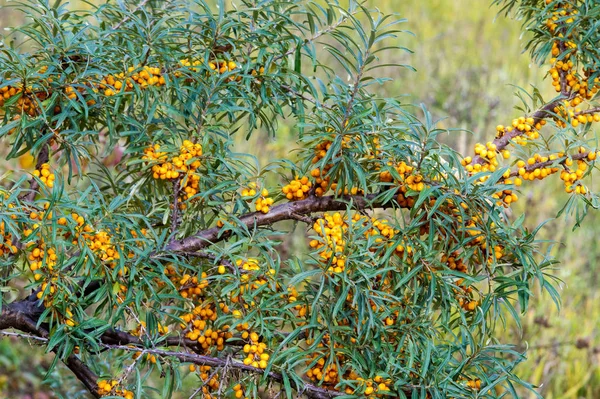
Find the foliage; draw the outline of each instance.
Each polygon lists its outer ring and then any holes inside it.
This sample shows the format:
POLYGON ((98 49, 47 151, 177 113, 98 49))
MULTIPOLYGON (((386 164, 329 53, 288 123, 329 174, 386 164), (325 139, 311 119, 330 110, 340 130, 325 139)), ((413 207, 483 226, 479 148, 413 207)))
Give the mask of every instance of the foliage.
POLYGON ((476 147, 476 156, 462 159, 436 139, 443 131, 424 107, 416 111, 394 99, 376 96, 375 90, 387 80, 378 75, 380 53, 397 49, 385 43, 398 34, 400 21, 356 5, 279 2, 245 3, 229 12, 222 5, 215 11, 202 1, 157 3, 107 3, 88 12, 73 12, 61 4, 19 5, 31 22, 15 30, 13 45, 2 47, 3 139, 11 148, 9 158, 30 152, 37 158, 34 177, 6 176, 3 203, 3 288, 15 291, 4 304, 0 328, 14 327, 39 338, 63 360, 93 395, 169 397, 181 384, 184 366, 199 376, 197 393, 207 396, 254 396, 282 390, 290 397, 296 391, 307 396, 488 397, 517 396, 514 385, 530 386, 511 372, 524 356, 498 339, 497 327, 526 308, 535 282, 559 301, 547 270, 555 261, 540 254, 536 233, 526 230, 521 217, 511 222, 505 210, 518 198, 513 191, 524 180, 548 176, 577 162, 579 170, 560 174, 572 196, 564 210, 582 214, 598 200, 582 183, 596 156, 586 141, 596 108, 568 111, 596 95, 593 49, 588 52, 586 26, 595 16, 583 4, 553 1, 533 13, 529 3, 506 2, 539 27, 531 42, 535 60, 553 52, 559 98, 547 102, 523 91, 523 119, 497 129, 497 140, 476 147), (232 150, 235 135, 275 134, 279 123, 297 125, 298 155, 260 166, 252 156, 232 150), (305 254, 281 255, 284 235, 301 223, 311 228, 305 254), (26 299, 14 300, 24 281, 35 293, 26 299), (151 370, 158 370, 165 381, 161 390, 154 389, 151 370), (511 162, 507 147, 515 143, 519 160, 511 162), (338 62, 330 66, 321 62, 324 51, 338 62), (568 13, 546 24, 550 13, 568 13))

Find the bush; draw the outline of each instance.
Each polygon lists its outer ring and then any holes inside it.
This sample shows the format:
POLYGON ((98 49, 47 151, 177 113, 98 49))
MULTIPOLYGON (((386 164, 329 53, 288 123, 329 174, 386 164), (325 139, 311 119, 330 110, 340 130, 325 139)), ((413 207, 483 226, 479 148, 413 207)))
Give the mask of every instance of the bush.
POLYGON ((594 100, 600 85, 596 27, 600 12, 577 0, 497 0, 503 11, 520 17, 531 34, 527 47, 538 64, 550 60, 549 78, 558 95, 548 102, 536 91, 519 90, 523 116, 498 127, 493 140, 475 146, 475 154, 463 158, 436 139, 449 131, 437 127, 427 109, 376 96, 377 88, 388 80, 380 74, 381 67, 412 67, 378 63, 381 52, 407 50, 394 44, 404 21, 357 4, 267 1, 212 8, 202 0, 108 4, 77 12, 57 2, 18 3, 30 22, 11 31, 1 49, 0 104, 3 119, 0 134, 8 149, 6 159, 20 157, 23 169, 3 178, 1 202, 2 308, 0 331, 41 344, 69 367, 93 397, 172 397, 177 390, 205 397, 307 396, 312 398, 347 397, 497 398, 518 397, 520 389, 535 389, 512 372, 525 355, 500 340, 503 323, 526 309, 534 283, 560 302, 550 270, 555 263, 530 229, 508 211, 522 182, 559 174, 571 196, 563 210, 577 215, 577 224, 598 199, 584 184, 596 159, 591 125, 600 119, 594 100), (247 148, 251 137, 277 138, 284 126, 290 129, 299 148, 285 159, 274 159, 261 148, 247 148), (302 241, 301 252, 290 250, 290 239, 302 241))

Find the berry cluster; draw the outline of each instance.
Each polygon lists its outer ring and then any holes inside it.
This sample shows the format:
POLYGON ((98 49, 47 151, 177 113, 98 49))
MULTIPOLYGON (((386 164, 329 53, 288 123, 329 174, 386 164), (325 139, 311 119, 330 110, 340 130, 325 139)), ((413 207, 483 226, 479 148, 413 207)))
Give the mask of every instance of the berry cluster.
MULTIPOLYGON (((556 154, 551 154, 547 156, 542 156, 539 154, 534 154, 532 157, 528 158, 526 162, 522 160, 517 161, 518 175, 524 180, 544 179, 546 177, 559 171, 559 169, 555 167, 549 167, 547 162, 552 162, 564 156, 563 152, 556 154)), ((519 180, 515 179, 515 185, 518 185, 519 180)))
MULTIPOLYGON (((213 60, 208 62, 208 67, 213 71, 217 72, 221 74, 229 71, 233 71, 238 67, 235 61, 229 60, 213 60)), ((191 61, 187 58, 179 61, 180 66, 183 67, 188 68, 192 71, 197 72, 201 69, 199 67, 205 62, 203 58, 196 60, 191 61)), ((178 77, 182 76, 181 71, 176 71, 174 76, 178 77)), ((261 68, 263 72, 265 68, 261 68)))
MULTIPOLYGON (((118 250, 112 242, 112 237, 105 231, 101 230, 90 233, 83 234, 83 237, 86 241, 87 245, 98 257, 101 260, 106 264, 113 268, 117 264, 114 262, 120 258, 118 250)), ((120 275, 127 272, 127 269, 119 271, 120 275)))
MULTIPOLYGON (((318 344, 314 354, 306 359, 306 365, 313 365, 306 372, 306 376, 315 383, 322 383, 323 386, 331 389, 340 383, 340 373, 337 364, 344 364, 346 359, 344 355, 339 350, 335 351, 337 362, 326 362, 326 357, 319 353, 320 352, 328 349, 331 344, 328 335, 326 335, 321 343, 318 344)), ((340 344, 334 344, 334 349, 340 349, 340 344)))
POLYGON ((268 197, 269 193, 267 189, 263 188, 261 191, 260 197, 256 199, 255 205, 256 211, 265 214, 270 210, 270 206, 275 202, 272 198, 268 197))
POLYGON ((35 280, 39 280, 42 276, 37 270, 43 270, 46 272, 51 274, 53 272, 53 268, 56 264, 57 256, 54 248, 48 248, 47 252, 45 249, 45 244, 42 242, 33 243, 35 242, 29 242, 33 248, 28 256, 30 270, 34 273, 35 280))
POLYGON ((268 283, 269 278, 273 279, 276 273, 275 269, 268 269, 265 274, 261 269, 258 259, 254 258, 249 258, 244 260, 240 259, 236 259, 236 267, 241 272, 239 278, 240 284, 239 289, 233 290, 230 295, 232 303, 242 303, 247 310, 251 306, 255 306, 254 300, 247 304, 242 296, 245 293, 254 298, 256 290, 268 283))
POLYGON ((459 253, 456 251, 449 255, 442 255, 441 262, 447 265, 449 269, 458 271, 462 273, 467 273, 468 269, 466 265, 461 257, 459 257, 459 253))
MULTIPOLYGON (((269 197, 269 191, 264 187, 260 192, 259 197, 255 201, 255 208, 257 212, 261 212, 265 215, 270 210, 270 206, 274 203, 273 199, 269 197)), ((253 198, 257 196, 257 185, 254 183, 250 183, 248 187, 243 189, 241 195, 245 198, 253 198)))
POLYGON ((22 92, 22 89, 8 85, 7 86, 1 87, 0 88, 0 106, 4 106, 5 101, 18 94, 22 92))
POLYGON ((553 110, 556 113, 555 122, 559 127, 565 128, 570 120, 570 125, 575 128, 581 124, 600 122, 600 114, 589 111, 584 111, 579 108, 569 109, 570 105, 569 101, 565 100, 562 105, 555 106, 553 110))
MULTIPOLYGON (((18 250, 17 246, 13 242, 13 236, 7 227, 4 221, 0 221, 0 256, 7 254, 16 254, 18 250)), ((9 197, 8 193, 0 193, 0 196, 3 196, 6 201, 9 197)), ((10 203, 5 206, 9 209, 14 209, 14 204, 10 203)), ((17 219, 17 215, 11 215, 11 219, 17 219)))
POLYGON ((587 187, 579 182, 582 178, 588 169, 588 164, 585 160, 593 161, 597 158, 597 153, 593 151, 588 153, 584 147, 580 147, 579 154, 583 155, 587 154, 586 158, 578 159, 577 162, 577 169, 570 169, 573 165, 573 159, 569 158, 564 161, 564 170, 561 172, 560 177, 563 181, 565 186, 566 193, 587 194, 587 187))
POLYGON ((472 379, 467 381, 467 386, 473 389, 474 390, 479 390, 481 389, 482 381, 479 379, 472 379))
MULTIPOLYGON (((4 106, 6 101, 15 96, 19 96, 15 103, 16 111, 19 114, 25 114, 31 117, 38 115, 39 108, 37 103, 47 99, 48 95, 47 93, 41 91, 34 94, 29 86, 25 91, 21 88, 8 85, 0 88, 0 107, 4 106)), ((14 120, 18 120, 20 118, 14 118, 14 120)))
MULTIPOLYGON (((241 384, 237 384, 235 385, 234 385, 232 389, 233 389, 234 395, 236 399, 242 399, 240 398, 244 397, 244 392, 241 384)), ((246 399, 248 399, 247 397, 246 399)))
POLYGON ((169 277, 170 281, 177 287, 180 294, 183 298, 198 299, 204 293, 204 289, 209 285, 207 278, 208 276, 206 272, 202 272, 199 276, 193 276, 187 273, 181 274, 177 271, 173 265, 168 265, 164 270, 165 275, 169 277))
POLYGON ((253 332, 244 331, 242 334, 242 339, 247 340, 247 343, 243 346, 243 351, 247 354, 243 361, 244 365, 251 365, 252 367, 264 369, 267 367, 270 356, 266 353, 267 347, 266 343, 260 342, 260 338, 257 333, 253 332))
POLYGON ((389 169, 379 172, 379 181, 384 182, 398 184, 399 186, 397 198, 397 201, 400 207, 411 208, 415 202, 415 198, 407 195, 409 189, 415 191, 422 191, 425 187, 423 176, 417 173, 415 168, 404 161, 397 163, 388 162, 386 167, 394 169, 399 178, 397 180, 389 169))
MULTIPOLYGON (((315 180, 315 195, 322 196, 331 188, 335 190, 338 184, 331 184, 329 172, 333 164, 327 164, 321 168, 315 168, 311 171, 311 175, 315 180)), ((325 140, 316 144, 314 151, 315 155, 311 161, 313 165, 325 158, 332 144, 331 140, 325 140)))
POLYGON ((231 311, 225 303, 218 303, 218 309, 214 301, 206 300, 206 294, 205 290, 209 285, 208 276, 206 272, 202 272, 199 278, 186 273, 182 275, 177 271, 173 265, 168 265, 164 272, 168 276, 174 286, 178 287, 179 292, 182 297, 189 300, 194 306, 191 311, 180 316, 183 322, 178 326, 183 330, 185 337, 193 341, 197 341, 198 345, 207 354, 214 348, 219 351, 224 350, 225 342, 233 336, 227 325, 220 328, 217 327, 217 321, 219 314, 227 314, 231 311))
POLYGON ((50 171, 50 167, 48 163, 45 163, 41 165, 39 169, 34 170, 33 175, 38 178, 43 184, 49 188, 53 188, 55 179, 55 175, 50 171))
POLYGON ((337 212, 332 215, 326 213, 314 223, 313 228, 320 238, 319 240, 315 239, 311 240, 309 246, 319 250, 319 255, 322 262, 328 266, 328 272, 333 273, 341 273, 345 270, 346 257, 344 253, 346 244, 344 236, 348 228, 348 225, 340 213, 337 212))
MULTIPOLYGON (((334 164, 329 163, 311 170, 311 175, 315 180, 315 196, 322 196, 330 189, 335 191, 338 185, 337 182, 331 182, 330 171, 334 164)), ((334 137, 326 139, 322 139, 317 142, 313 148, 314 154, 311 160, 311 164, 315 165, 326 157, 332 146, 334 137)), ((359 139, 359 135, 343 135, 341 142, 340 154, 344 149, 350 149, 359 139)), ((376 137, 373 141, 374 147, 366 154, 364 154, 364 158, 368 160, 373 160, 378 156, 380 147, 379 141, 376 137)), ((347 188, 338 191, 338 195, 355 195, 361 191, 355 187, 347 188)), ((330 133, 334 132, 334 128, 327 128, 326 131, 330 133)))
POLYGON ((172 180, 181 179, 181 192, 178 197, 179 207, 185 208, 184 201, 188 200, 198 193, 199 189, 200 176, 198 170, 201 164, 200 158, 203 154, 201 145, 185 139, 180 149, 179 154, 170 159, 168 153, 159 151, 161 148, 159 144, 155 144, 147 148, 144 152, 143 159, 152 163, 152 168, 153 178, 159 180, 172 180))
POLYGON ((127 399, 134 399, 134 393, 123 388, 120 388, 117 380, 99 380, 97 383, 98 387, 97 392, 100 396, 116 396, 123 397, 127 399))
MULTIPOLYGON (((41 237, 37 237, 37 241, 28 241, 26 247, 29 253, 28 256, 30 270, 34 273, 34 278, 37 282, 43 277, 42 273, 49 275, 53 275, 57 259, 56 251, 53 247, 47 248, 41 237)), ((43 211, 32 210, 29 214, 29 219, 34 223, 29 227, 24 228, 23 232, 23 236, 28 238, 33 234, 34 230, 38 229, 46 218, 51 219, 53 215, 51 211, 46 212, 49 207, 49 203, 45 202, 43 207, 43 211)))
MULTIPOLYGON (((335 353, 335 360, 328 361, 330 350, 332 345, 329 338, 329 335, 325 335, 322 341, 317 345, 313 354, 306 359, 306 364, 310 366, 306 371, 306 375, 311 381, 329 389, 336 389, 342 379, 346 381, 351 381, 356 388, 346 387, 343 391, 349 395, 354 395, 361 394, 370 399, 390 397, 393 396, 392 387, 392 380, 378 375, 372 378, 362 378, 356 371, 351 369, 344 371, 339 367, 344 365, 347 359, 343 352, 343 346, 337 343, 333 344, 333 353, 335 353)), ((313 341, 307 339, 307 345, 313 341)))
MULTIPOLYGON (((501 191, 492 194, 492 198, 499 200, 495 203, 499 206, 505 206, 507 207, 518 200, 517 194, 513 192, 513 190, 509 188, 506 188, 501 191)), ((504 180, 502 180, 498 183, 508 186, 513 186, 511 185, 520 186, 522 183, 522 179, 518 177, 513 180, 509 178, 511 175, 510 170, 507 170, 503 175, 504 180)))
MULTIPOLYGON (((226 325, 221 328, 217 328, 215 324, 218 317, 218 313, 214 304, 202 304, 195 307, 191 313, 184 314, 181 318, 186 324, 181 323, 180 327, 185 331, 185 337, 193 341, 197 341, 199 345, 205 353, 209 353, 212 347, 219 351, 223 350, 228 339, 232 338, 233 334, 229 330, 229 326, 226 325)), ((221 302, 219 306, 221 313, 225 314, 229 313, 229 307, 221 302)))
POLYGON ((453 289, 454 293, 455 293, 458 300, 458 304, 466 311, 474 311, 478 307, 479 303, 478 301, 473 299, 473 287, 465 285, 464 279, 458 279, 455 284, 458 287, 453 289))
MULTIPOLYGON (((296 313, 300 318, 305 318, 309 310, 309 305, 304 304, 299 301, 300 295, 296 288, 292 286, 287 286, 287 293, 281 296, 283 298, 287 298, 289 304, 295 304, 293 308, 296 313)), ((299 325, 304 325, 306 322, 300 322, 299 325)))
MULTIPOLYGON (((358 382, 363 394, 369 399, 382 398, 388 397, 391 393, 390 387, 392 384, 392 379, 385 379, 381 376, 377 375, 373 378, 365 379, 360 377, 356 377, 356 381, 358 382)), ((347 390, 347 393, 353 394, 352 390, 347 390)))
POLYGON ((189 367, 191 373, 198 372, 199 377, 203 383, 202 386, 203 399, 216 399, 220 397, 213 392, 218 390, 220 385, 218 373, 211 373, 211 367, 204 365, 198 367, 192 363, 189 367))
POLYGON ((101 79, 97 89, 103 90, 103 94, 108 97, 113 96, 122 90, 127 91, 132 91, 137 83, 142 90, 150 86, 164 86, 166 83, 165 77, 163 76, 159 67, 151 67, 146 65, 142 67, 138 66, 136 67, 129 67, 127 73, 121 73, 113 75, 108 75, 101 79))
POLYGON ((282 191, 285 195, 287 199, 291 201, 296 200, 301 200, 307 198, 309 194, 308 194, 312 186, 312 184, 306 176, 301 177, 298 176, 287 185, 282 188, 282 191))

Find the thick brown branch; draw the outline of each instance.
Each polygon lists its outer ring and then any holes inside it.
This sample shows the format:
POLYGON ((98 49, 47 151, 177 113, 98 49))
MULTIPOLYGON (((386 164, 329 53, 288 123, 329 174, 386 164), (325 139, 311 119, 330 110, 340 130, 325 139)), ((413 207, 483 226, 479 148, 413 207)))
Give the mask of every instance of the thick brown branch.
MULTIPOLYGON (((144 342, 138 337, 124 331, 113 329, 109 329, 103 333, 100 339, 104 344, 115 345, 144 345, 144 342)), ((196 341, 181 336, 171 335, 163 338, 161 341, 157 341, 156 346, 181 347, 193 350, 194 352, 202 350, 201 345, 196 341)), ((243 340, 230 342, 232 346, 243 346, 243 340)))
MULTIPOLYGON (((4 305, 0 314, 0 330, 11 328, 22 331, 41 338, 48 339, 48 331, 41 327, 38 327, 36 321, 40 314, 40 307, 33 301, 29 299, 4 305)), ((98 377, 90 370, 88 366, 84 363, 75 355, 71 355, 63 361, 67 366, 84 385, 94 397, 99 398, 100 396, 97 392, 97 381, 98 377)))
MULTIPOLYGON (((241 216, 238 220, 249 229, 261 226, 272 225, 273 223, 285 220, 297 220, 298 215, 307 215, 317 212, 335 211, 346 210, 348 207, 358 209, 390 207, 391 203, 386 204, 372 203, 377 196, 376 194, 371 194, 366 196, 359 196, 361 195, 340 197, 329 196, 319 197, 313 196, 306 199, 287 203, 275 206, 266 214, 255 212, 241 216)), ((214 243, 227 239, 231 236, 231 232, 218 227, 213 227, 199 232, 189 237, 171 242, 166 248, 167 251, 180 252, 191 252, 200 250, 209 246, 214 243)))

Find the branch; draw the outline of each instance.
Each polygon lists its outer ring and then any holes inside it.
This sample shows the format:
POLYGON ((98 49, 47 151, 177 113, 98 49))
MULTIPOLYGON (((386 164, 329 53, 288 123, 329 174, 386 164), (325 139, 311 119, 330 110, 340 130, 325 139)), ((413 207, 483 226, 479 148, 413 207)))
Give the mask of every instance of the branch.
MULTIPOLYGON (((178 359, 182 362, 215 367, 228 367, 242 371, 265 375, 271 379, 281 383, 284 380, 282 375, 273 371, 266 373, 265 370, 246 365, 242 362, 191 353, 161 350, 157 349, 142 349, 142 353, 147 353, 155 355, 173 357, 178 359)), ((343 393, 318 387, 309 383, 305 383, 302 387, 298 387, 298 392, 314 399, 327 399, 343 395, 343 393)), ((107 348, 128 351, 139 352, 141 348, 121 345, 115 345, 101 344, 107 348)))
POLYGON ((295 96, 311 103, 317 107, 323 108, 328 110, 332 110, 332 107, 321 102, 317 99, 310 97, 307 96, 297 91, 291 87, 287 85, 281 83, 280 87, 291 94, 295 96))
MULTIPOLYGON (((103 333, 100 339, 101 342, 108 345, 144 345, 144 341, 138 337, 127 332, 115 329, 109 329, 103 333)), ((164 340, 156 342, 156 346, 183 347, 187 349, 191 349, 195 352, 200 352, 202 348, 197 341, 179 336, 171 335, 164 338, 164 340)), ((231 346, 242 346, 245 344, 241 341, 231 343, 231 346)))
MULTIPOLYGON (((246 365, 240 361, 235 361, 228 357, 224 359, 185 351, 174 351, 152 348, 145 348, 143 340, 126 332, 110 329, 101 334, 99 346, 106 349, 119 350, 176 358, 182 362, 215 367, 227 367, 241 371, 262 375, 276 382, 283 383, 284 379, 283 374, 273 371, 267 372, 263 369, 246 365)), ((22 331, 27 334, 13 333, 0 331, 0 335, 14 336, 26 339, 33 339, 47 344, 49 340, 48 331, 42 327, 36 327, 36 321, 44 310, 37 302, 31 299, 36 295, 32 295, 21 301, 11 303, 4 306, 0 315, 0 330, 12 328, 22 331)), ((97 383, 98 377, 76 355, 71 355, 63 361, 94 397, 99 398, 100 396, 97 391, 97 383)), ((343 395, 343 392, 322 388, 308 382, 304 382, 295 388, 300 395, 304 395, 312 399, 329 399, 343 395)), ((181 346, 192 349, 199 344, 191 340, 176 336, 170 336, 157 344, 168 346, 181 346)), ((409 393, 418 386, 406 385, 403 391, 409 393)))
MULTIPOLYGON (((42 327, 37 327, 37 320, 41 313, 39 305, 29 298, 24 300, 4 305, 0 314, 0 330, 9 328, 13 328, 43 339, 47 340, 49 335, 47 330, 42 327)), ((98 377, 90 370, 88 366, 84 363, 75 355, 71 355, 62 361, 84 385, 94 397, 99 398, 100 396, 97 391, 97 383, 98 377)))
POLYGON ((305 223, 311 226, 316 222, 316 218, 303 215, 295 213, 291 213, 291 218, 305 223))
MULTIPOLYGON (((561 91, 560 92, 563 96, 568 97, 569 95, 569 89, 568 82, 566 78, 567 74, 567 72, 561 69, 558 70, 559 75, 561 91)), ((567 49, 566 48, 564 41, 559 40, 558 42, 558 46, 560 54, 565 53, 563 52, 567 49)))
MULTIPOLYGON (((264 375, 275 381, 282 383, 284 380, 283 376, 279 373, 271 371, 267 373, 264 369, 252 367, 239 361, 235 361, 230 358, 223 359, 214 357, 183 352, 179 352, 156 349, 143 349, 142 352, 162 356, 174 357, 178 359, 182 362, 215 367, 228 367, 239 370, 264 375)), ((310 383, 304 382, 301 387, 295 387, 300 395, 304 395, 314 399, 328 399, 344 395, 346 395, 342 392, 318 387, 310 383)), ((127 351, 139 352, 141 349, 129 346, 101 344, 108 349, 115 349, 127 351)), ((408 394, 412 393, 412 389, 419 387, 409 384, 402 390, 408 394)))
MULTIPOLYGON (((346 210, 349 206, 355 209, 378 208, 392 207, 392 201, 385 204, 373 202, 379 194, 371 194, 364 196, 359 195, 339 197, 329 196, 320 197, 312 196, 306 199, 282 204, 272 207, 270 211, 266 214, 255 212, 243 215, 239 218, 239 222, 250 230, 260 226, 271 225, 278 221, 289 220, 298 220, 298 215, 306 215, 317 212, 336 211, 346 210)), ((226 239, 230 237, 232 233, 216 226, 208 229, 202 230, 191 236, 180 240, 176 240, 170 243, 166 246, 165 250, 176 252, 191 252, 203 249, 215 243, 226 239)))
POLYGON ((575 116, 591 114, 599 113, 600 111, 600 107, 594 107, 589 109, 574 113, 575 116))
MULTIPOLYGON (((551 115, 554 111, 553 112, 554 108, 560 105, 564 99, 563 97, 560 97, 555 100, 547 104, 532 114, 531 116, 534 120, 534 125, 551 115)), ((517 129, 518 128, 514 128, 500 137, 495 139, 492 143, 496 146, 496 151, 499 152, 506 148, 509 144, 511 140, 515 138, 524 134, 524 132, 517 129)), ((483 164, 487 161, 479 156, 473 158, 472 164, 483 164)))
MULTIPOLYGON (((113 330, 106 332, 100 344, 103 348, 145 353, 176 358, 183 362, 216 367, 222 367, 226 366, 239 370, 259 374, 264 374, 273 380, 283 383, 283 378, 281 374, 274 372, 267 373, 262 369, 246 365, 242 362, 185 352, 140 348, 143 344, 140 339, 125 332, 113 330), (137 346, 128 346, 124 343, 132 344, 137 346), (119 342, 117 345, 107 342, 119 342)), ((0 329, 14 328, 28 333, 32 336, 26 335, 22 337, 32 339, 48 343, 48 331, 36 327, 35 321, 30 318, 22 311, 29 308, 28 301, 20 301, 4 306, 0 318, 0 329)), ((64 361, 67 366, 96 398, 100 397, 97 392, 97 382, 98 378, 76 355, 71 355, 64 361)), ((306 383, 301 387, 300 392, 314 399, 327 399, 342 395, 341 392, 324 389, 311 384, 306 383)), ((185 341, 175 337, 166 341, 167 345, 180 344, 185 341)), ((195 340, 189 342, 197 344, 195 340)))
MULTIPOLYGON (((540 162, 529 165, 527 165, 524 167, 527 172, 531 172, 537 169, 541 169, 556 164, 563 164, 569 158, 573 160, 579 160, 587 158, 590 152, 585 152, 583 153, 578 153, 571 156, 566 155, 560 158, 543 162, 540 162)), ((518 169, 511 172, 510 176, 512 177, 519 176, 518 169)))

